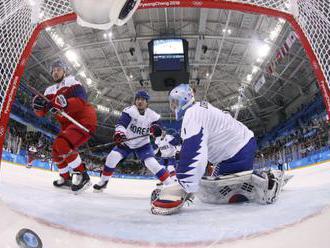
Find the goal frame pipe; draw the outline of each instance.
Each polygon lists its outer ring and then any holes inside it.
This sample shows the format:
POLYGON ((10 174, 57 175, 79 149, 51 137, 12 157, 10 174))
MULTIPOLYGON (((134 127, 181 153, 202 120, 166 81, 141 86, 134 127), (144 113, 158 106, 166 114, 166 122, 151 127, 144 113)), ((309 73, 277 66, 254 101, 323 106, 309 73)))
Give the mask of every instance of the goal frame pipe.
MULTIPOLYGON (((289 13, 284 12, 271 8, 263 7, 248 3, 231 2, 218 0, 207 0, 191 1, 187 0, 167 1, 143 0, 140 4, 139 9, 164 8, 176 8, 180 7, 185 8, 199 8, 220 9, 233 10, 250 13, 256 13, 284 19, 288 22, 296 33, 301 43, 304 48, 312 66, 315 75, 325 104, 328 117, 330 117, 330 91, 325 76, 314 52, 303 30, 293 16, 289 13)), ((17 65, 14 73, 8 86, 2 109, 0 116, 0 159, 2 156, 2 150, 5 139, 6 131, 10 113, 19 85, 27 61, 29 57, 41 31, 47 27, 51 27, 62 23, 75 21, 77 17, 75 13, 68 13, 40 23, 35 27, 29 40, 26 45, 17 65)))

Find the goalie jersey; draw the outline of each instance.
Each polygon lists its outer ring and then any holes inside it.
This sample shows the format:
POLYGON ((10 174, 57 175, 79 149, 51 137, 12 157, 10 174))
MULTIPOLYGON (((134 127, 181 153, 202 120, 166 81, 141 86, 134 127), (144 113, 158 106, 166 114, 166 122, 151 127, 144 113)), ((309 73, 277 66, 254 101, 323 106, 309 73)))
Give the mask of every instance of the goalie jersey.
MULTIPOLYGON (((128 139, 149 134, 149 129, 152 124, 158 123, 161 116, 149 108, 146 109, 142 116, 135 105, 131 106, 124 109, 121 116, 117 122, 116 127, 116 131, 120 131, 124 133, 128 139)), ((124 144, 128 146, 129 148, 133 149, 138 148, 150 143, 150 139, 148 135, 144 137, 125 142, 124 144)))
POLYGON ((226 113, 218 109, 206 102, 197 102, 186 110, 182 123, 181 134, 183 141, 180 157, 180 162, 177 171, 177 176, 184 185, 187 192, 195 192, 198 188, 198 183, 204 172, 208 161, 215 165, 234 156, 237 153, 245 146, 254 135, 252 131, 248 129, 245 125, 235 119, 228 113, 226 113))

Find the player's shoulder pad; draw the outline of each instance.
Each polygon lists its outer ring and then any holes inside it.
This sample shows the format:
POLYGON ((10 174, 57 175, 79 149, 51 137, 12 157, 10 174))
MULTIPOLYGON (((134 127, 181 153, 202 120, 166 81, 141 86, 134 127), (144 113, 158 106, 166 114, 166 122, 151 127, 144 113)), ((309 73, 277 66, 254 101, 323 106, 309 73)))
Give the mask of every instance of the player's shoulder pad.
POLYGON ((151 122, 158 121, 160 118, 160 114, 157 113, 153 110, 149 108, 146 109, 146 114, 148 118, 149 118, 151 122))
POLYGON ((132 117, 134 117, 138 115, 138 111, 136 107, 134 106, 136 105, 131 105, 133 106, 126 107, 122 112, 126 113, 127 114, 132 117))
POLYGON ((56 84, 54 85, 50 85, 52 86, 47 87, 44 93, 45 96, 49 95, 56 94, 57 90, 57 88, 56 84))

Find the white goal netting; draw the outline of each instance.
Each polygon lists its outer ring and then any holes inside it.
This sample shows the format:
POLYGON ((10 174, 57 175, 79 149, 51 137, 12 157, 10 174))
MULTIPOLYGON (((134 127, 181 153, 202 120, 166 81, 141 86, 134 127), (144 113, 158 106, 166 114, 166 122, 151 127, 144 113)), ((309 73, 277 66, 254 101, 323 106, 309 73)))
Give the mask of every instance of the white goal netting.
MULTIPOLYGON (((57 23, 61 23, 61 18, 72 12, 69 0, 0 0, 0 114, 0 149, 1 151, 6 126, 8 119, 11 106, 13 100, 19 83, 19 80, 33 43, 37 37, 36 29, 41 28, 41 23, 50 20, 57 19, 57 23), (34 22, 39 18, 39 24, 34 22)), ((330 81, 330 0, 320 0, 316 1, 306 0, 226 0, 172 1, 163 1, 145 0, 140 3, 141 8, 187 7, 209 7, 216 8, 216 4, 241 5, 242 11, 246 11, 248 6, 250 12, 254 7, 259 14, 267 8, 273 16, 277 13, 279 17, 290 16, 291 20, 287 20, 294 26, 298 26, 301 30, 305 40, 311 49, 307 52, 310 58, 326 103, 327 107, 330 106, 328 82, 330 81)), ((63 21, 68 19, 63 18, 63 21)))

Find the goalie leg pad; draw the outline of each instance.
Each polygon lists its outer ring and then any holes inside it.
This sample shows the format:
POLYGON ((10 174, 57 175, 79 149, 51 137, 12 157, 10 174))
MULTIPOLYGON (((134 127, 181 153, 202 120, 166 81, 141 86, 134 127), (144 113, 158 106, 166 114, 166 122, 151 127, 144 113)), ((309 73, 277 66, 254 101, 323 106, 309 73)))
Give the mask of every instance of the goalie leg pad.
POLYGON ((214 204, 223 204, 240 202, 245 201, 255 201, 261 204, 270 204, 276 201, 286 181, 284 179, 284 171, 273 170, 271 171, 265 171, 258 173, 251 171, 236 173, 228 176, 212 177, 203 177, 200 183, 200 189, 197 195, 202 202, 214 204))
POLYGON ((199 192, 198 190, 197 196, 202 202, 214 204, 219 204, 236 203, 250 201, 254 199, 254 187, 251 182, 252 171, 246 171, 225 176, 213 177, 203 177, 200 182, 199 192))

